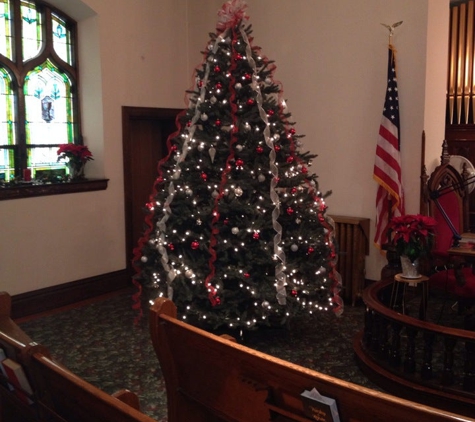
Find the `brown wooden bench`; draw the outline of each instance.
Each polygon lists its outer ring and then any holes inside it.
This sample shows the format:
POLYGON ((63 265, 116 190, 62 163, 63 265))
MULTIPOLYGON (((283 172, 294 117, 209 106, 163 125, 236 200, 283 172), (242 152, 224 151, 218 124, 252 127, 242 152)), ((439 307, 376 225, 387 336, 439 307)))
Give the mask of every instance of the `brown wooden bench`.
POLYGON ((168 403, 168 422, 209 422, 222 421, 245 422, 282 421, 298 421, 302 422, 316 420, 306 416, 300 395, 303 391, 315 388, 323 395, 336 400, 341 422, 409 421, 426 422, 453 421, 475 421, 473 419, 457 415, 382 393, 311 370, 251 349, 228 339, 214 335, 176 319, 176 307, 169 299, 159 298, 150 309, 150 327, 152 340, 166 383, 168 403))
POLYGON ((0 422, 35 422, 39 421, 86 422, 157 422, 139 411, 139 404, 138 397, 133 393, 127 390, 122 390, 113 395, 108 394, 77 376, 53 359, 45 347, 33 342, 31 338, 10 318, 11 308, 11 298, 6 292, 0 292, 0 347, 4 350, 7 357, 21 365, 32 388, 32 393, 25 392, 18 385, 12 390, 9 386, 8 380, 0 373, 0 422), (24 392, 31 403, 26 403, 18 396, 17 391, 24 392))

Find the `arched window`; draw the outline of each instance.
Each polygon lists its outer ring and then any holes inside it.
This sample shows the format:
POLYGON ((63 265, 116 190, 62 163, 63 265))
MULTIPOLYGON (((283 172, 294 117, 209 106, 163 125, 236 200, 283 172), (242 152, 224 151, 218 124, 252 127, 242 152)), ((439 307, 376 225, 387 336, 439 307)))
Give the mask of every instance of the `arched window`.
POLYGON ((41 183, 48 183, 66 180, 67 172, 64 162, 57 162, 57 151, 60 144, 73 143, 82 144, 78 94, 78 66, 76 52, 76 22, 58 10, 39 0, 0 0, 0 182, 7 183, 25 182, 31 179, 41 183))

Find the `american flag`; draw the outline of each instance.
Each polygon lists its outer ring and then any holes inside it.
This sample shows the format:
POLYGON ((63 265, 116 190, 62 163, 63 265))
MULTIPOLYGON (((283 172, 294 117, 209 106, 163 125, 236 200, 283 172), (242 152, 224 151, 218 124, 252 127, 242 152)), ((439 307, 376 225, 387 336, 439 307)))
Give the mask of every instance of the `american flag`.
POLYGON ((374 240, 375 245, 379 248, 388 240, 385 238, 386 228, 390 218, 393 216, 404 215, 404 210, 403 191, 401 179, 400 152, 399 125, 399 112, 398 93, 396 73, 395 53, 392 46, 389 44, 388 67, 388 78, 386 94, 382 118, 380 126, 376 152, 373 177, 379 185, 377 190, 376 203, 377 214, 376 217, 376 230, 374 240))

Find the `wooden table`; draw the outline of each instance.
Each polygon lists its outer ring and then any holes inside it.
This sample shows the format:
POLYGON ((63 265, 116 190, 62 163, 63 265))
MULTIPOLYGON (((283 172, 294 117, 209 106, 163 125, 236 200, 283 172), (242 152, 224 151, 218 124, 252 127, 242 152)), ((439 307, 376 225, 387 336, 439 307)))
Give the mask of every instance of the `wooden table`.
POLYGON ((420 284, 422 287, 421 300, 419 308, 419 319, 424 320, 426 319, 427 306, 428 302, 428 294, 429 286, 428 282, 429 278, 423 275, 417 278, 404 278, 401 273, 395 275, 390 300, 390 308, 395 309, 398 304, 399 295, 401 295, 402 314, 406 314, 406 295, 407 287, 413 287, 417 288, 420 284))
POLYGON ((475 233, 463 233, 459 236, 461 236, 461 240, 459 241, 457 246, 453 246, 450 248, 448 250, 449 255, 460 256, 471 257, 475 257, 475 233))

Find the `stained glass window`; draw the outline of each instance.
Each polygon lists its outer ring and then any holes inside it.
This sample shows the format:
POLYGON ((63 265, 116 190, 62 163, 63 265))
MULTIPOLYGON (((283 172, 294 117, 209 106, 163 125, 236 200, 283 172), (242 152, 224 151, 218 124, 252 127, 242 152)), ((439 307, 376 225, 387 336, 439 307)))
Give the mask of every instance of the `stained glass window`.
POLYGON ((55 51, 59 56, 62 60, 71 65, 73 64, 72 56, 71 35, 71 31, 67 27, 67 22, 63 19, 61 19, 58 15, 54 14, 52 15, 53 23, 53 43, 55 51))
POLYGON ((9 180, 14 175, 13 158, 13 146, 15 143, 15 133, 14 108, 14 96, 11 89, 11 78, 8 72, 4 69, 0 69, 0 139, 6 140, 4 148, 0 150, 0 180, 9 180))
POLYGON ((64 181, 67 172, 64 162, 57 162, 57 149, 60 144, 81 142, 77 92, 77 73, 75 55, 75 22, 40 0, 0 0, 0 180, 21 182, 25 174, 31 175, 34 182, 64 181))
POLYGON ((37 56, 42 46, 42 31, 41 14, 37 11, 35 2, 21 1, 21 12, 23 36, 22 42, 23 58, 24 62, 37 56))
POLYGON ((12 42, 11 23, 10 0, 0 0, 0 34, 6 34, 0 37, 0 54, 11 60, 12 58, 12 42))

